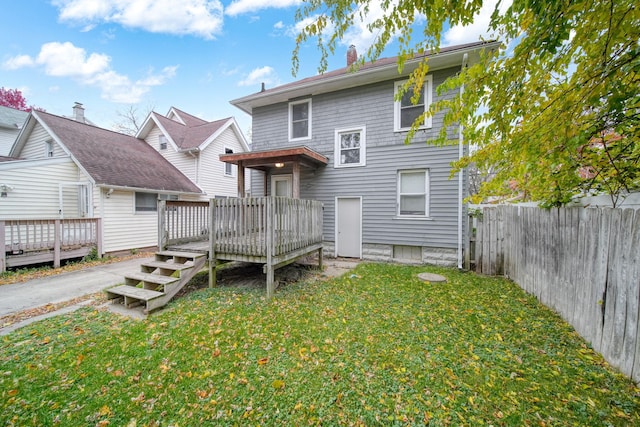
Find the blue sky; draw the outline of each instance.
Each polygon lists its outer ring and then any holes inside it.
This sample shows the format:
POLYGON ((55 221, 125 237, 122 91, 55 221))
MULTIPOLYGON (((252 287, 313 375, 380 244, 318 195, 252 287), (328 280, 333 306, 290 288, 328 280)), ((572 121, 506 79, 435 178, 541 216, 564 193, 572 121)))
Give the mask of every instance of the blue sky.
MULTIPOLYGON (((14 0, 3 4, 3 24, 0 30, 0 86, 10 89, 20 89, 30 105, 40 107, 53 114, 70 115, 75 102, 83 103, 87 117, 101 127, 110 128, 119 120, 118 112, 126 112, 132 105, 144 114, 151 108, 164 115, 173 106, 210 121, 234 115, 246 135, 251 125, 250 117, 231 105, 229 101, 258 91, 262 82, 271 87, 315 74, 321 57, 313 41, 301 48, 299 73, 294 79, 291 72, 296 29, 295 13, 300 3, 295 0, 14 0)), ((329 59, 329 70, 344 67, 347 47, 353 43, 362 54, 373 39, 364 22, 354 26, 334 56, 329 59)), ((469 28, 448 28, 442 44, 455 44, 478 40, 486 27, 489 6, 469 28)), ((385 56, 395 56, 395 45, 389 45, 385 56)), ((380 11, 371 10, 371 18, 380 11)))

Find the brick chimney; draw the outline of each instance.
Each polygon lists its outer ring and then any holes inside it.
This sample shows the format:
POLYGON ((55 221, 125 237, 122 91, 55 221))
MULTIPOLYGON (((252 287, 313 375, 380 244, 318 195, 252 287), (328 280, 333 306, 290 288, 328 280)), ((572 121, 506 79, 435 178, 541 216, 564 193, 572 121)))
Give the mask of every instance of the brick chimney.
POLYGON ((358 58, 356 49, 355 45, 350 45, 347 52, 347 68, 356 62, 358 58))
POLYGON ((84 110, 83 105, 76 101, 73 107, 73 119, 78 122, 85 123, 84 110))

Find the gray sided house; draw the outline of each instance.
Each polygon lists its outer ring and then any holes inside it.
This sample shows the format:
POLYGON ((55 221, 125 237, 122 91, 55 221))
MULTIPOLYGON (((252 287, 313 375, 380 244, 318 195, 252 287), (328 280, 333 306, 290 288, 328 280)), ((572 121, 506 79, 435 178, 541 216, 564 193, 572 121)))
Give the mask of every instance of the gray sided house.
MULTIPOLYGON (((451 162, 457 160, 467 147, 456 128, 448 131, 453 144, 442 147, 426 144, 427 140, 436 136, 442 126, 443 112, 427 120, 410 144, 405 144, 405 138, 412 121, 439 97, 436 87, 464 66, 477 60, 482 49, 497 49, 497 43, 480 42, 441 49, 439 53, 428 54, 430 68, 419 105, 412 105, 408 95, 400 103, 393 99, 398 89, 422 57, 407 62, 403 73, 398 75, 396 58, 383 59, 364 65, 354 72, 350 66, 262 91, 231 101, 234 105, 252 116, 252 154, 221 156, 221 160, 237 164, 240 170, 251 168, 262 172, 252 174, 251 195, 278 195, 320 200, 324 205, 324 230, 325 250, 329 255, 379 260, 396 260, 448 265, 462 265, 465 207, 462 202, 467 193, 466 176, 449 179, 451 162)), ((446 97, 460 96, 459 90, 442 95, 446 97)))

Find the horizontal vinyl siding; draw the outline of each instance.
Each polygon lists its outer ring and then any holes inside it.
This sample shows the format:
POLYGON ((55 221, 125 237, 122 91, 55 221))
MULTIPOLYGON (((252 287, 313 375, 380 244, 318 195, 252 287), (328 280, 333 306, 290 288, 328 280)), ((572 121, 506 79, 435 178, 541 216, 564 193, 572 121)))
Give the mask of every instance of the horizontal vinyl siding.
POLYGON ((19 129, 8 129, 0 127, 0 156, 8 156, 11 149, 19 132, 19 129))
POLYGON ((196 157, 186 153, 177 152, 173 147, 169 141, 167 141, 167 150, 159 150, 159 141, 158 139, 161 134, 160 128, 156 127, 150 131, 145 141, 150 145, 187 177, 194 182, 196 181, 196 157))
MULTIPOLYGON (((209 197, 222 196, 233 197, 237 197, 237 167, 233 165, 234 171, 233 176, 228 176, 224 175, 225 163, 219 160, 219 155, 225 153, 225 148, 232 149, 234 153, 240 153, 245 151, 240 142, 231 128, 227 128, 210 144, 204 149, 200 156, 200 166, 199 180, 198 184, 202 187, 209 197)), ((247 183, 249 178, 247 175, 247 183)))
POLYGON ((104 252, 110 252, 140 248, 157 245, 157 212, 135 213, 134 198, 134 193, 126 191, 114 191, 109 197, 102 200, 103 206, 103 220, 104 252))
MULTIPOLYGON (((426 140, 437 136, 442 125, 443 113, 438 113, 432 120, 432 127, 418 132, 410 145, 403 144, 406 133, 394 131, 394 82, 399 79, 312 97, 312 140, 304 144, 329 158, 328 165, 313 172, 303 167, 301 181, 301 197, 324 202, 324 239, 334 241, 335 223, 335 197, 362 196, 363 210, 363 243, 390 244, 455 248, 457 243, 458 178, 449 180, 450 163, 458 157, 458 145, 437 147, 426 144, 426 140), (430 174, 430 218, 426 220, 397 218, 397 172, 406 169, 428 169, 430 174), (335 129, 366 126, 366 167, 334 168, 335 129)), ((272 149, 300 145, 287 141, 287 102, 254 110, 253 122, 253 150, 272 149)), ((432 100, 438 99, 435 91, 437 86, 459 69, 438 70, 433 73, 432 100)), ((260 196, 263 192, 263 174, 255 173, 252 181, 253 193, 260 196)), ((449 138, 457 139, 457 129, 450 129, 449 138)), ((445 96, 458 96, 457 91, 445 96)), ((288 169, 277 173, 291 173, 288 169)))
MULTIPOLYGON (((78 182, 79 172, 75 164, 69 158, 68 162, 45 165, 29 166, 6 169, 2 170, 2 183, 14 188, 9 192, 6 198, 0 198, 0 219, 9 219, 59 218, 59 182, 78 182)), ((65 217, 77 217, 77 206, 74 200, 67 198, 65 202, 65 217)), ((70 195, 69 191, 65 191, 65 195, 70 195)))
POLYGON ((41 159, 45 158, 45 141, 51 140, 53 141, 54 157, 66 156, 67 155, 62 148, 58 145, 44 128, 38 123, 36 123, 33 130, 23 148, 19 154, 19 157, 26 159, 41 159))

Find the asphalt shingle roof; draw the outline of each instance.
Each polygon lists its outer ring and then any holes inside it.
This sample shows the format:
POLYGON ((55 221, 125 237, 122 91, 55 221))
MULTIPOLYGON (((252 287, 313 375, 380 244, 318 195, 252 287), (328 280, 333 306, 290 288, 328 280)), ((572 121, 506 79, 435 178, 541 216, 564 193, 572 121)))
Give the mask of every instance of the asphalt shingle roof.
POLYGON ((187 125, 184 125, 159 114, 155 113, 155 117, 162 126, 169 134, 180 150, 186 150, 198 148, 205 142, 219 129, 227 123, 231 117, 210 122, 205 121, 194 116, 189 115, 180 111, 180 116, 187 125))
POLYGON ((98 185, 108 185, 162 191, 201 193, 199 188, 152 147, 144 141, 137 138, 47 113, 38 111, 34 113, 59 139, 98 185))

